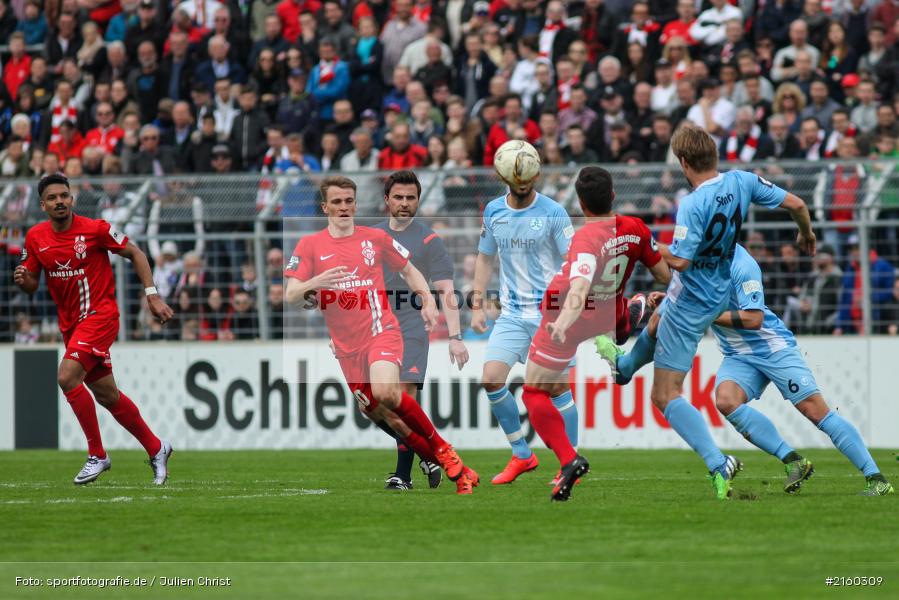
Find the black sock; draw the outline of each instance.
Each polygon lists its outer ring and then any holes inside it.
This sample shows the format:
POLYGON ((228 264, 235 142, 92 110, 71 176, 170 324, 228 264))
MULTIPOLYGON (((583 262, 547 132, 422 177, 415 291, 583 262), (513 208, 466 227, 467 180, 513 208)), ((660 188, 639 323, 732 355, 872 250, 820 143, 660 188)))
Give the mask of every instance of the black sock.
POLYGON ((403 443, 398 441, 397 444, 397 454, 396 475, 406 481, 411 481, 411 470, 415 456, 415 452, 403 443))
POLYGON ((792 451, 787 455, 786 455, 782 461, 785 464, 803 459, 801 455, 794 451, 792 451))
POLYGON ((871 480, 880 482, 887 483, 887 481, 884 476, 880 473, 876 473, 868 477, 866 477, 866 480, 871 481, 871 480))
POLYGON ((399 443, 403 440, 384 420, 382 420, 375 423, 377 426, 388 435, 393 438, 399 443))

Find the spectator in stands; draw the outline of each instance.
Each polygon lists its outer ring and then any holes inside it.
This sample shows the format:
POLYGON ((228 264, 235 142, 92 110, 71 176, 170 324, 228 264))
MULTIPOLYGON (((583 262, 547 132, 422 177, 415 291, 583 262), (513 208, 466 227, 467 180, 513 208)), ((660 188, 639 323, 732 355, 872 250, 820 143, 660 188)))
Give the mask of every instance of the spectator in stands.
POLYGON ((775 98, 772 104, 773 113, 782 115, 785 119, 791 132, 796 132, 801 125, 802 121, 801 114, 805 107, 805 97, 798 86, 793 83, 783 83, 778 86, 775 98))
POLYGON ((126 83, 129 95, 136 100, 140 110, 141 122, 146 123, 150 121, 155 117, 160 99, 164 98, 167 85, 159 68, 157 59, 159 54, 152 41, 145 41, 138 47, 138 58, 139 66, 135 67, 129 74, 126 83))
POLYGON ((347 98, 350 80, 348 64, 340 59, 336 52, 336 47, 332 40, 325 38, 320 41, 318 47, 320 62, 313 68, 305 89, 310 93, 317 103, 319 118, 325 122, 333 120, 333 111, 334 103, 338 100, 347 98))
POLYGON ((160 131, 155 125, 144 125, 140 130, 139 142, 140 146, 138 152, 129 162, 131 174, 160 176, 175 173, 177 169, 177 160, 174 152, 171 148, 160 146, 160 131))
POLYGON ((315 14, 321 7, 321 3, 317 0, 281 0, 276 7, 276 14, 280 18, 284 37, 290 44, 294 44, 301 33, 300 16, 304 13, 308 13, 315 14))
POLYGON ((162 77, 166 86, 165 90, 166 96, 176 101, 190 99, 190 89, 196 65, 190 54, 188 37, 183 31, 171 31, 168 38, 169 52, 163 59, 161 66, 162 77))
POLYGON ((233 122, 239 112, 239 108, 235 102, 231 95, 231 81, 225 77, 216 81, 214 85, 213 113, 216 120, 216 131, 220 139, 225 140, 229 138, 233 122))
POLYGON ((74 122, 67 119, 62 122, 59 127, 59 137, 50 143, 47 150, 50 153, 56 154, 63 163, 70 157, 79 158, 84 147, 84 141, 74 122))
POLYGON ((419 100, 412 106, 410 126, 410 142, 415 145, 426 146, 429 138, 433 135, 438 133, 442 133, 442 128, 435 123, 431 115, 432 105, 428 100, 419 100))
MULTIPOLYGON (((881 65, 886 66, 890 60, 884 61, 884 58, 888 58, 888 54, 885 42, 885 32, 883 26, 879 24, 874 24, 868 29, 865 24, 860 30, 860 33, 866 37, 868 48, 867 52, 861 53, 857 70, 877 74, 879 79, 881 76, 881 65)), ((857 48, 857 41, 853 44, 851 31, 847 26, 847 35, 850 47, 857 48)))
POLYGON ((726 39, 726 29, 728 21, 737 20, 742 23, 743 17, 742 11, 725 0, 711 0, 711 7, 701 13, 697 19, 691 26, 689 30, 689 37, 708 48, 724 43, 726 39))
POLYGON ((107 81, 111 82, 119 79, 123 80, 127 77, 129 69, 128 61, 128 57, 124 43, 120 41, 108 42, 106 49, 106 56, 107 60, 103 70, 99 76, 99 81, 107 81))
POLYGON ((252 38, 255 40, 250 53, 249 63, 252 64, 256 62, 261 52, 266 49, 270 50, 275 54, 275 59, 279 62, 283 61, 290 46, 286 39, 282 36, 282 29, 281 22, 277 15, 273 13, 268 15, 264 19, 264 31, 263 35, 252 38))
POLYGON ((248 67, 245 62, 250 50, 250 44, 240 18, 235 22, 228 7, 223 6, 216 9, 214 16, 214 26, 207 34, 199 46, 198 51, 199 55, 198 60, 202 61, 206 58, 211 56, 204 55, 208 50, 208 43, 213 37, 220 36, 227 40, 229 44, 227 59, 232 62, 248 67))
POLYGON ((278 107, 276 121, 284 126, 286 133, 303 133, 315 126, 317 119, 317 103, 315 99, 306 89, 307 75, 303 69, 294 69, 288 73, 288 92, 281 100, 278 107))
POLYGON ((93 21, 87 21, 81 27, 81 36, 83 41, 81 46, 75 56, 77 67, 95 78, 102 72, 106 64, 106 53, 104 40, 101 36, 97 23, 93 21))
MULTIPOLYGON (((16 31, 23 33, 26 45, 36 45, 44 43, 48 32, 48 27, 46 19, 42 11, 42 4, 41 0, 29 0, 25 3, 24 10, 24 18, 18 21, 15 27, 16 31)), ((9 14, 8 20, 15 18, 11 11, 9 14)), ((0 4, 8 5, 5 0, 0 0, 0 4)))
POLYGON ((573 124, 566 128, 565 133, 567 144, 563 151, 564 161, 570 165, 581 165, 599 162, 599 158, 595 152, 586 146, 586 137, 584 129, 579 124, 573 124))
POLYGON ((57 82, 56 87, 56 92, 42 120, 41 137, 38 144, 45 147, 50 143, 57 142, 60 136, 60 125, 67 120, 77 125, 80 115, 73 97, 73 88, 70 82, 64 79, 57 82))
POLYGON ((753 109, 748 106, 741 106, 736 112, 734 126, 728 135, 724 138, 719 146, 719 157, 728 162, 742 162, 747 163, 756 160, 765 160, 774 153, 774 144, 768 135, 763 132, 759 124, 755 122, 753 109))
POLYGON ((25 150, 25 140, 18 136, 14 136, 9 139, 8 144, 4 150, 0 151, 0 177, 21 178, 30 176, 32 173, 29 165, 30 157, 25 150))
POLYGON ((188 164, 191 172, 207 173, 212 171, 212 150, 219 143, 219 139, 215 129, 216 125, 215 117, 212 112, 205 112, 200 119, 200 128, 192 132, 190 138, 190 144, 188 152, 188 164))
POLYGON ((339 142, 339 154, 342 156, 352 149, 352 144, 350 138, 357 125, 356 124, 352 104, 350 100, 339 100, 334 103, 334 121, 328 128, 338 136, 339 142))
POLYGON ((178 165, 190 165, 191 137, 195 130, 193 114, 189 103, 185 101, 179 101, 174 104, 172 111, 172 127, 163 133, 160 144, 173 148, 178 165))
POLYGON ((776 83, 796 77, 798 72, 795 65, 798 51, 805 51, 809 53, 811 65, 817 65, 820 61, 820 53, 818 49, 808 43, 808 25, 801 19, 796 19, 789 24, 789 35, 790 45, 780 49, 774 56, 771 77, 776 83))
POLYGON ((183 262, 179 257, 178 247, 175 242, 168 240, 161 244, 159 248, 159 255, 153 257, 154 262, 153 281, 162 298, 168 302, 174 293, 175 287, 183 271, 183 262))
POLYGON ((319 58, 318 53, 318 46, 322 38, 318 34, 318 21, 315 14, 308 12, 303 12, 300 16, 301 33, 295 44, 300 53, 304 58, 304 66, 310 66, 318 62, 319 58))
POLYGON ((380 108, 383 89, 381 62, 383 54, 383 47, 377 36, 377 24, 372 17, 364 17, 359 20, 358 27, 359 35, 352 53, 349 57, 349 64, 351 77, 350 96, 355 111, 361 114, 364 110, 380 108))
POLYGON ((78 50, 82 47, 82 40, 78 32, 76 16, 70 12, 63 12, 58 17, 55 29, 50 32, 45 41, 45 48, 44 52, 49 65, 58 73, 58 65, 63 58, 76 58, 78 50))
POLYGON ((733 124, 735 116, 735 108, 732 103, 720 96, 719 81, 712 79, 705 79, 697 85, 700 96, 699 102, 689 109, 686 118, 693 123, 706 129, 712 136, 718 145, 733 124))
POLYGON ((886 42, 888 46, 896 42, 896 32, 893 27, 899 16, 899 3, 887 0, 877 4, 877 5, 871 12, 869 22, 872 25, 878 24, 882 26, 886 33, 886 42))
POLYGON ((833 112, 839 108, 840 104, 836 102, 830 97, 827 83, 819 78, 810 83, 810 102, 800 113, 801 118, 804 119, 811 117, 816 119, 820 123, 830 123, 833 112))
POLYGON ((326 171, 338 170, 341 156, 339 137, 332 127, 328 127, 322 134, 320 144, 320 150, 318 158, 322 171, 326 171))
POLYGON ((102 102, 96 105, 95 115, 97 127, 88 131, 85 137, 85 144, 102 148, 105 153, 110 154, 114 152, 120 141, 124 136, 124 130, 114 122, 115 113, 111 104, 107 102, 102 102))
POLYGON ((370 171, 377 170, 379 161, 379 150, 374 148, 371 134, 367 129, 359 127, 353 133, 351 137, 353 150, 342 157, 340 163, 340 169, 344 171, 370 171))
POLYGON ((351 54, 356 35, 356 33, 352 26, 344 20, 344 12, 341 3, 337 0, 324 0, 323 4, 323 19, 320 25, 318 32, 322 38, 327 37, 331 39, 335 44, 337 53, 340 57, 348 58, 351 54))
POLYGON ((836 326, 837 321, 843 274, 836 262, 834 248, 823 243, 817 250, 813 263, 814 269, 802 285, 798 298, 798 302, 789 304, 790 317, 797 325, 795 332, 803 334, 831 334, 836 326))
POLYGON ((223 35, 214 35, 209 39, 207 47, 210 59, 199 64, 195 74, 196 79, 207 84, 208 88, 213 88, 216 81, 226 77, 231 83, 242 84, 246 83, 247 73, 243 66, 238 62, 229 58, 230 43, 223 35))
POLYGON ((17 92, 20 85, 28 79, 30 73, 32 58, 26 53, 25 42, 25 35, 21 32, 14 32, 9 40, 10 57, 3 66, 2 73, 3 76, 2 81, 5 85, 11 99, 15 102, 17 92))
POLYGON ((423 147, 410 144, 410 137, 409 124, 402 122, 396 122, 391 129, 388 146, 381 150, 379 157, 379 169, 384 170, 407 169, 423 166, 428 151, 423 147))
MULTIPOLYGON (((843 334, 864 333, 862 328, 863 314, 863 288, 860 264, 861 258, 858 235, 853 235, 848 239, 849 255, 849 262, 843 274, 842 288, 837 326, 833 333, 837 335, 843 334)), ((894 268, 890 263, 878 256, 876 250, 870 249, 869 254, 871 321, 876 324, 880 319, 881 309, 892 301, 895 278, 894 268)))
POLYGON ((185 0, 177 6, 182 10, 200 27, 207 29, 212 29, 215 23, 214 19, 217 11, 223 5, 216 0, 185 0))
POLYGON ((236 161, 237 169, 247 171, 257 171, 266 149, 266 136, 265 131, 269 124, 269 119, 265 112, 260 108, 256 91, 252 86, 247 84, 241 87, 238 99, 240 110, 233 122, 229 138, 232 154, 236 161))
POLYGON ((673 126, 670 117, 663 114, 657 114, 653 117, 652 124, 652 133, 647 145, 647 160, 651 162, 666 162, 668 158, 671 137, 673 133, 673 126))
POLYGON ((393 3, 394 15, 384 26, 380 36, 380 40, 383 47, 383 55, 381 67, 382 71, 382 79, 386 84, 393 80, 392 75, 394 67, 398 65, 404 50, 407 45, 425 36, 427 32, 427 27, 423 22, 413 17, 412 10, 413 4, 412 0, 397 0, 393 3))
POLYGON ((238 289, 234 293, 226 322, 223 328, 219 333, 219 339, 234 340, 251 340, 259 337, 258 316, 251 295, 246 290, 238 289))
POLYGON ((134 63, 138 58, 138 52, 142 43, 146 41, 151 42, 157 51, 157 55, 161 54, 166 34, 166 30, 157 17, 157 8, 154 0, 140 0, 137 12, 138 18, 137 22, 129 26, 123 39, 130 62, 134 63))
MULTIPOLYGON (((838 103, 844 99, 844 93, 841 84, 843 76, 856 71, 859 59, 857 51, 848 45, 846 30, 839 21, 827 21, 825 16, 826 38, 822 47, 821 58, 818 67, 823 73, 825 79, 828 83, 831 95, 838 103)), ((806 0, 806 5, 813 4, 819 7, 818 0, 806 0)))
POLYGON ((540 138, 540 130, 535 122, 527 118, 523 115, 521 98, 516 94, 509 94, 503 104, 503 119, 493 125, 488 133, 484 151, 483 164, 487 166, 493 166, 493 157, 497 149, 509 139, 513 139, 512 130, 519 127, 524 128, 527 140, 533 144, 540 138))
POLYGON ((468 33, 464 39, 464 56, 457 64, 456 93, 463 98, 467 109, 471 110, 479 100, 487 96, 489 83, 496 71, 496 67, 483 51, 482 41, 478 33, 468 33))
POLYGON ((199 339, 203 341, 234 340, 233 334, 228 328, 228 309, 225 305, 224 296, 220 288, 214 287, 209 290, 200 309, 199 339))
POLYGON ((873 82, 869 81, 862 81, 859 84, 856 92, 858 103, 851 111, 851 121, 861 132, 866 134, 872 131, 877 125, 877 106, 875 90, 873 82))
POLYGON ((441 42, 435 38, 426 37, 424 38, 427 42, 423 50, 426 62, 419 68, 415 72, 415 79, 423 84, 428 91, 432 91, 437 85, 444 84, 450 86, 453 84, 453 75, 451 66, 446 64, 443 59, 441 42))
MULTIPOLYGON (((790 133, 786 120, 783 116, 774 114, 768 120, 768 134, 772 141, 772 153, 769 158, 786 160, 799 158, 803 156, 803 149, 798 139, 790 133)), ((817 120, 813 117, 802 120, 800 136, 808 141, 810 135, 815 137, 809 149, 817 146, 818 150, 812 153, 818 157, 810 160, 818 160, 820 156, 820 141, 818 137, 819 128, 817 120), (810 132, 813 123, 814 131, 810 132)))
POLYGON ((589 130, 591 126, 597 117, 597 113, 587 106, 587 102, 588 98, 587 93, 583 86, 578 85, 571 88, 569 106, 558 113, 558 117, 559 125, 562 130, 567 130, 569 126, 578 125, 585 131, 589 130))

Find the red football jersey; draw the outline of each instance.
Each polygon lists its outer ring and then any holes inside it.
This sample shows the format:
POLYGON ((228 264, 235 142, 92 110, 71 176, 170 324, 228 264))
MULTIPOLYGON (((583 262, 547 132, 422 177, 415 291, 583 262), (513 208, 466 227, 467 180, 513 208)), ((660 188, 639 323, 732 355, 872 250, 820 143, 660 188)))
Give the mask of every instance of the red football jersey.
POLYGON ((626 313, 627 302, 624 296, 624 290, 637 262, 641 262, 647 267, 652 267, 661 260, 661 256, 649 230, 642 220, 634 217, 616 215, 614 219, 590 222, 578 230, 572 238, 566 261, 549 284, 544 300, 544 310, 560 310, 563 306, 572 280, 579 277, 588 278, 591 282, 589 301, 580 318, 597 318, 601 315, 612 317, 604 307, 614 308, 616 317, 626 313))
POLYGON ((386 296, 382 264, 394 271, 400 271, 409 260, 409 251, 383 230, 356 225, 352 236, 333 238, 327 229, 305 237, 299 241, 287 265, 285 276, 305 281, 331 268, 342 266, 350 273, 350 279, 334 290, 319 290, 318 304, 323 314, 336 350, 336 356, 341 357, 365 351, 374 337, 386 330, 399 327, 397 319, 390 309, 390 302, 386 296))
POLYGON ((126 236, 112 228, 108 222, 74 215, 72 225, 65 232, 54 232, 48 220, 34 226, 27 232, 22 264, 31 272, 38 273, 45 270, 49 292, 57 308, 60 331, 68 331, 90 315, 118 321, 119 314, 115 294, 115 284, 108 251, 123 250, 128 241, 126 236))

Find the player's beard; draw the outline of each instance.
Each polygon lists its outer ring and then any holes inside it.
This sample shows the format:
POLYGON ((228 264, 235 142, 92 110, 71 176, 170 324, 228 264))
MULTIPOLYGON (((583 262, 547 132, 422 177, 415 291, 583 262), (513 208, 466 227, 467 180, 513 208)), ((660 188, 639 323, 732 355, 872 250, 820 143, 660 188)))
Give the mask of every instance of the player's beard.
POLYGON ((533 192, 535 188, 535 181, 531 181, 525 185, 509 185, 510 194, 517 202, 521 203, 527 200, 533 192), (522 194, 521 189, 526 190, 522 194))

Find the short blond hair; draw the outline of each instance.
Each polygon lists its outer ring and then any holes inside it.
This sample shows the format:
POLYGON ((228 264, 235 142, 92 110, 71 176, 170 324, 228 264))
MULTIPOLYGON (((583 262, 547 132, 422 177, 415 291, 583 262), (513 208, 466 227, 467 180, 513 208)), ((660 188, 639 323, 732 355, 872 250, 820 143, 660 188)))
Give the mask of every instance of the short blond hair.
POLYGON ((352 189, 355 193, 357 190, 357 186, 353 180, 344 176, 335 175, 325 178, 320 185, 321 201, 323 202, 327 202, 327 192, 329 188, 334 187, 345 189, 352 189))
POLYGON ((672 137, 670 145, 674 154, 679 160, 683 160, 690 168, 698 172, 703 172, 716 169, 718 162, 718 148, 714 140, 707 131, 691 123, 684 123, 677 130, 672 137))

